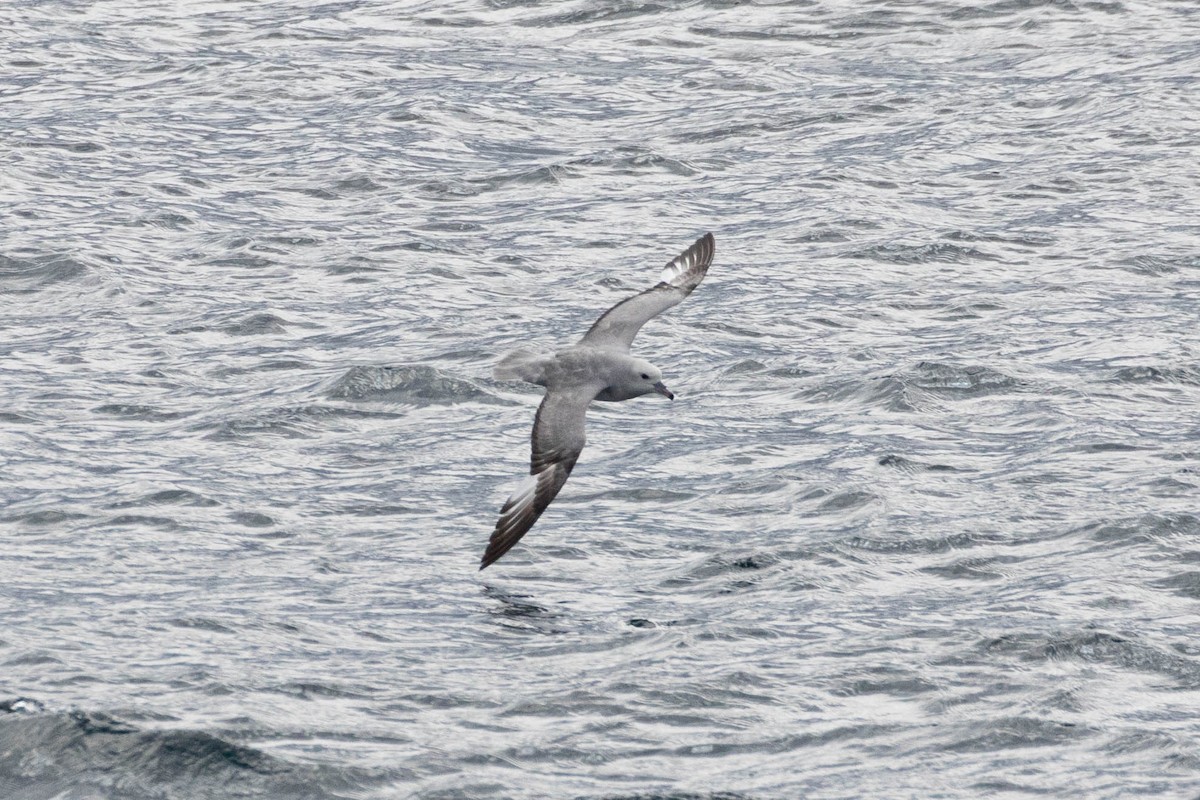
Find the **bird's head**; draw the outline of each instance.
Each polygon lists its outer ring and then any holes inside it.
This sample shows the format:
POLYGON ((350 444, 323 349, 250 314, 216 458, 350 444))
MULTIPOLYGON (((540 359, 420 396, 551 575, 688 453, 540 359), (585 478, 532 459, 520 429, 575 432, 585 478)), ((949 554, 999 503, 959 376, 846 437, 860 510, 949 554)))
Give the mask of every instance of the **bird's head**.
POLYGON ((646 361, 639 359, 633 359, 626 381, 626 389, 631 397, 647 394, 654 392, 673 400, 675 395, 662 383, 662 373, 658 368, 646 361))

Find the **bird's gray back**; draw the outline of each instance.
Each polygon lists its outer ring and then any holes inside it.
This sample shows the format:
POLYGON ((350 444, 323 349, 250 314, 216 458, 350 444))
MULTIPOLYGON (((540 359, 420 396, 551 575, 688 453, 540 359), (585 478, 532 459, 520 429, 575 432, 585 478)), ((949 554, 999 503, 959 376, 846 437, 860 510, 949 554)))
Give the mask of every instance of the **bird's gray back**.
POLYGON ((544 370, 545 384, 549 390, 572 391, 579 387, 599 384, 599 388, 609 385, 628 372, 635 360, 626 353, 617 350, 580 345, 576 345, 560 351, 546 365, 544 370))

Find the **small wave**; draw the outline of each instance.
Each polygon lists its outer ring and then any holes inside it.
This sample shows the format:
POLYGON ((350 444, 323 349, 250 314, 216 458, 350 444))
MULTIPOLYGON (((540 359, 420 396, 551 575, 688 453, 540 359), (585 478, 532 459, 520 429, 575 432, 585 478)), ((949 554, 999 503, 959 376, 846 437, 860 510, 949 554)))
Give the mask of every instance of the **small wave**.
POLYGON ((1122 733, 1116 736, 1103 747, 1106 753, 1118 755, 1145 752, 1158 752, 1167 763, 1179 769, 1194 773, 1200 770, 1200 757, 1194 751, 1193 741, 1189 737, 1169 731, 1158 731, 1136 730, 1122 733))
POLYGON ((969 399, 1007 392, 1021 385, 1018 380, 988 367, 929 362, 920 362, 912 367, 897 373, 882 375, 844 377, 826 381, 801 391, 800 396, 811 401, 824 402, 856 402, 864 406, 880 408, 890 412, 910 412, 928 409, 936 399, 953 400, 969 399))
POLYGON ((396 367, 355 366, 335 382, 325 395, 331 399, 357 401, 374 401, 409 404, 420 406, 447 405, 469 402, 499 402, 493 395, 468 380, 452 377, 433 367, 419 365, 396 367))
MULTIPOLYGON (((680 590, 690 593, 702 593, 710 596, 731 595, 754 590, 765 585, 777 575, 781 558, 768 552, 752 552, 739 555, 731 554, 716 554, 705 557, 702 561, 691 563, 683 572, 675 571, 658 584, 663 591, 680 590)), ((735 638, 755 638, 761 635, 768 635, 761 626, 747 626, 730 635, 735 638)), ((650 621, 653 626, 676 624, 650 621)))
POLYGON ((944 748, 951 752, 994 752, 998 750, 1060 745, 1091 736, 1091 730, 1071 723, 1026 716, 1013 716, 993 720, 982 726, 972 723, 963 738, 957 738, 944 748))
POLYGON ((954 304, 946 307, 937 314, 937 318, 949 321, 971 320, 981 318, 993 312, 1000 311, 1004 307, 995 303, 983 301, 985 302, 954 304))
POLYGON ((1092 523, 1078 530, 1107 546, 1113 542, 1152 542, 1180 537, 1190 540, 1200 539, 1200 516, 1188 513, 1151 514, 1092 523))
POLYGON ((154 528, 165 531, 173 531, 182 529, 179 521, 171 517, 131 514, 125 514, 112 517, 97 524, 102 527, 117 527, 137 529, 154 528))
POLYGON ((205 323, 183 327, 172 328, 169 332, 173 335, 188 333, 199 333, 211 331, 215 331, 234 336, 247 336, 286 333, 291 323, 275 315, 266 312, 253 314, 219 323, 205 323))
POLYGON ((195 220, 191 217, 183 214, 171 212, 161 212, 146 215, 138 219, 133 225, 160 228, 168 230, 183 230, 195 224, 195 220))
POLYGON ((0 700, 0 714, 32 714, 44 711, 44 704, 35 699, 23 697, 17 697, 4 700, 0 700))
POLYGON ((904 472, 912 473, 927 472, 958 472, 965 471, 951 465, 926 463, 895 454, 890 454, 880 457, 877 462, 879 465, 894 468, 904 472))
MULTIPOLYGON (((761 362, 751 359, 744 359, 722 369, 722 374, 728 376, 759 373, 767 369, 766 365, 761 362)), ((773 372, 770 374, 777 374, 773 372)))
POLYGON ((1139 255, 1123 261, 1118 264, 1121 269, 1141 275, 1158 276, 1173 274, 1178 272, 1182 269, 1194 269, 1200 265, 1200 257, 1192 255, 1180 257, 1168 257, 1149 255, 1139 255))
POLYGON ((578 502, 585 502, 601 499, 647 503, 662 506, 693 499, 698 495, 694 493, 649 487, 624 488, 584 494, 576 494, 574 499, 578 502))
POLYGON ((309 370, 314 367, 308 362, 290 359, 281 359, 254 363, 249 366, 236 366, 222 367, 214 370, 213 374, 222 377, 273 371, 309 370))
POLYGON ((287 321, 275 315, 267 313, 260 313, 247 316, 240 320, 223 325, 218 329, 228 334, 238 336, 245 336, 283 333, 287 333, 287 321))
POLYGON ((940 690, 938 684, 923 678, 913 670, 898 665, 878 665, 866 669, 860 673, 849 676, 849 680, 841 680, 832 690, 832 695, 847 697, 875 694, 891 697, 914 697, 940 690))
POLYGON ((192 412, 174 412, 162 411, 154 407, 145 405, 121 403, 117 404, 107 404, 96 407, 92 410, 97 414, 125 419, 152 422, 168 422, 189 416, 192 412))
POLYGON ((846 545, 854 549, 880 553, 909 554, 933 554, 974 547, 983 544, 999 544, 1005 541, 1002 534, 958 533, 928 537, 908 535, 898 532, 895 538, 872 538, 857 536, 847 540, 846 545))
POLYGON ((603 3, 571 11, 516 20, 516 24, 521 26, 542 28, 560 25, 574 26, 588 23, 605 22, 662 14, 669 10, 663 4, 655 2, 623 3, 613 4, 603 3))
POLYGON ((1008 653, 1027 661, 1043 661, 1069 659, 1108 665, 1141 672, 1160 674, 1171 678, 1184 688, 1193 689, 1200 687, 1200 663, 1193 659, 1138 641, 1134 638, 1096 630, 1085 630, 1052 635, 1025 634, 1001 636, 981 643, 980 648, 990 655, 1008 653))
POLYGON ((38 292, 54 284, 74 280, 86 274, 89 270, 82 264, 64 255, 49 255, 25 259, 0 255, 0 294, 26 294, 38 292))
POLYGON ((978 248, 942 242, 928 244, 911 245, 887 243, 848 253, 846 257, 854 259, 871 260, 898 265, 908 265, 934 262, 967 263, 974 261, 998 261, 999 257, 978 248))
POLYGON ((921 572, 953 580, 963 580, 982 581, 998 580, 1006 577, 1006 572, 1000 565, 1018 563, 1021 559, 1014 557, 972 557, 957 560, 945 565, 929 566, 920 568, 921 572))
POLYGON ((602 167, 611 169, 613 174, 630 175, 660 171, 675 175, 686 177, 699 174, 701 170, 691 163, 667 157, 645 147, 633 146, 619 146, 609 151, 573 160, 568 163, 572 166, 602 167))
MULTIPOLYGON (((121 797, 127 800, 180 797, 215 800, 232 796, 286 797, 301 800, 356 796, 364 789, 384 783, 390 776, 383 771, 292 763, 257 749, 205 731, 178 729, 149 730, 105 713, 76 711, 45 714, 1 707, 11 713, 0 719, 0 783, 19 786, 28 797, 85 796, 121 797)), ((36 701, 21 700, 38 712, 36 701)))
POLYGON ((342 408, 333 405, 311 404, 303 406, 278 408, 258 413, 230 417, 214 423, 197 424, 193 429, 210 431, 204 438, 215 441, 235 441, 255 438, 263 435, 294 439, 314 438, 320 436, 329 418, 391 418, 396 415, 387 412, 342 408))
POLYGON ((304 413, 291 408, 265 414, 227 419, 213 425, 204 425, 199 429, 213 429, 204 438, 213 441, 236 441, 256 438, 262 436, 276 436, 288 439, 312 438, 318 435, 315 425, 309 420, 304 419, 304 413))
POLYGON ((56 527, 64 523, 89 518, 88 514, 57 509, 44 509, 2 518, 6 522, 14 522, 34 527, 56 527))
POLYGON ((1189 570, 1155 581, 1154 585, 1170 590, 1179 595, 1193 599, 1200 599, 1200 571, 1189 570))
POLYGON ((664 791, 666 792, 649 792, 633 794, 605 795, 599 800, 757 800, 753 796, 737 792, 724 792, 720 791, 711 793, 679 792, 664 791))
POLYGON ((276 520, 268 515, 257 512, 251 512, 239 511, 230 514, 230 518, 235 522, 245 527, 256 528, 275 527, 278 523, 276 520))
POLYGON ((641 146, 619 146, 612 149, 575 158, 477 177, 450 180, 442 179, 423 182, 416 189, 433 199, 456 199, 475 196, 510 187, 539 187, 556 186, 601 169, 609 174, 624 176, 657 173, 688 177, 700 174, 701 169, 692 163, 666 156, 641 146))
POLYGON ((1112 381, 1120 383, 1169 383, 1189 385, 1200 385, 1200 366, 1165 367, 1147 366, 1133 366, 1118 370, 1113 376, 1112 381))
MULTIPOLYGON (((972 4, 948 12, 947 18, 954 21, 983 20, 1022 15, 1031 11, 1054 7, 1060 12, 1076 14, 1081 13, 1081 7, 1068 0, 1059 0, 1052 2, 1045 0, 999 0, 985 5, 972 4)), ((1087 11, 1111 14, 1124 14, 1127 10, 1122 3, 1091 2, 1086 4, 1087 11)))
POLYGON ((191 629, 224 634, 236 634, 237 630, 211 618, 187 616, 168 619, 166 623, 178 628, 191 629))
POLYGON ((920 362, 903 376, 905 382, 931 392, 952 397, 974 397, 1004 392, 1019 385, 1018 380, 988 367, 976 365, 961 366, 953 364, 933 362, 920 362))

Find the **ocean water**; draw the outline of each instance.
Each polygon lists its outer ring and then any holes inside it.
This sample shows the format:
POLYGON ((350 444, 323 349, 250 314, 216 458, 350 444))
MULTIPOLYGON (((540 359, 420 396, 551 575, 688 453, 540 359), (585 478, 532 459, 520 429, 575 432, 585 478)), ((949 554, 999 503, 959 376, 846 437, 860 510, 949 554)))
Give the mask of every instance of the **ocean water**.
POLYGON ((538 798, 738 800, 849 798, 1200 798, 1200 12, 1194 0, 960 0, 320 2, 52 0, 0 4, 0 798, 19 800, 255 798, 538 798), (711 229, 718 251, 706 282, 682 305, 648 324, 635 344, 678 394, 592 408, 587 449, 559 498, 517 549, 483 573, 476 568, 500 505, 528 469, 528 436, 540 389, 490 379, 491 364, 514 346, 570 344, 608 306, 654 282, 664 262, 711 229))

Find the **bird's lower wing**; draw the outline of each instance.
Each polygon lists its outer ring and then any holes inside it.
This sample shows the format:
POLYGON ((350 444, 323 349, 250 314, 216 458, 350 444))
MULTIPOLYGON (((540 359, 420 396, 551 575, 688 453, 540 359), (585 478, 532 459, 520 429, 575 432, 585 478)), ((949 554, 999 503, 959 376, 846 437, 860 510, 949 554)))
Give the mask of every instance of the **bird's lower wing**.
POLYGON ((576 458, 547 465, 542 471, 529 476, 505 503, 481 561, 481 570, 495 562, 510 550, 531 528, 565 483, 575 463, 576 458))
POLYGON ((587 407, 602 387, 589 385, 567 390, 553 390, 548 392, 539 407, 532 432, 531 474, 505 502, 482 559, 480 569, 484 569, 504 555, 524 536, 550 504, 567 480, 585 444, 585 423, 587 407))

